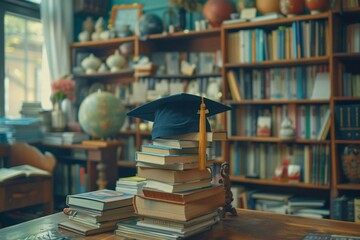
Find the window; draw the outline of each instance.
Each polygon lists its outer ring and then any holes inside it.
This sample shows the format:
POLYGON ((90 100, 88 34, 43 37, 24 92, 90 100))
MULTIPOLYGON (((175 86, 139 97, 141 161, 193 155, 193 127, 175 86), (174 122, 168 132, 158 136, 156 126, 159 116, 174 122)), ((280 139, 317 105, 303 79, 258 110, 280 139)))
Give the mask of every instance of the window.
MULTIPOLYGON (((3 97, 0 101, 0 115, 8 117, 21 117, 20 111, 22 106, 22 102, 41 102, 44 109, 51 106, 50 99, 50 82, 48 78, 42 78, 44 69, 43 64, 43 56, 47 56, 43 52, 43 42, 42 25, 39 16, 39 5, 22 1, 12 1, 9 3, 0 0, 0 6, 4 5, 3 11, 0 10, 0 16, 3 20, 3 47, 3 54, 0 53, 0 63, 3 58, 4 64, 0 70, 0 77, 1 85, 0 90, 3 97)), ((48 64, 44 64, 46 68, 48 64)))

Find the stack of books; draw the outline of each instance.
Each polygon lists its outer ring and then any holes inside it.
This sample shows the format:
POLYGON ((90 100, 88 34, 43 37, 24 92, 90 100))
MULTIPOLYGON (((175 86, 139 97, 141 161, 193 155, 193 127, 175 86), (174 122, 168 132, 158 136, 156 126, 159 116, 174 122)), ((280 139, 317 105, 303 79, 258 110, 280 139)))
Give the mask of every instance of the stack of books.
POLYGON ((133 176, 129 177, 119 178, 117 182, 116 181, 116 186, 115 190, 121 192, 130 194, 134 195, 143 193, 142 189, 146 182, 144 181, 147 179, 140 177, 136 176, 133 176))
POLYGON ((112 190, 104 189, 101 190, 73 195, 68 195, 66 201, 68 208, 64 208, 64 213, 68 215, 68 220, 64 222, 59 223, 59 227, 71 231, 84 235, 90 235, 113 230, 116 229, 117 224, 121 219, 130 218, 134 216, 134 208, 132 204, 133 199, 133 195, 112 190))
POLYGON ((32 143, 41 142, 43 136, 41 128, 41 120, 37 118, 0 118, 0 134, 6 137, 8 143, 25 142, 32 143))
MULTIPOLYGON (((157 138, 150 144, 143 145, 140 152, 136 152, 137 170, 137 175, 147 179, 143 190, 143 194, 134 195, 134 203, 135 213, 141 217, 141 220, 125 222, 123 221, 118 223, 118 229, 114 232, 118 236, 130 238, 175 239, 186 238, 209 229, 219 220, 218 209, 224 205, 225 201, 225 193, 222 185, 215 185, 211 183, 211 173, 207 170, 198 170, 198 163, 199 159, 198 152, 198 133, 190 134, 161 139, 157 138)), ((215 133, 208 133, 208 141, 210 146, 211 141, 226 139, 226 134, 221 137, 215 133)), ((212 161, 207 161, 207 166, 211 166, 212 161)))
POLYGON ((43 111, 43 109, 40 102, 22 102, 22 107, 20 111, 21 116, 26 118, 28 117, 39 118, 40 120, 41 116, 41 112, 43 111))

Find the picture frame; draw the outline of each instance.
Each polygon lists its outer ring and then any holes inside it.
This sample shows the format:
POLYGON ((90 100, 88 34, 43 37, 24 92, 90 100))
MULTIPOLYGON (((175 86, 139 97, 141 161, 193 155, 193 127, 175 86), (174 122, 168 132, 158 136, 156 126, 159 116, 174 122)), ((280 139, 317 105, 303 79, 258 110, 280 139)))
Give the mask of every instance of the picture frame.
POLYGON ((137 25, 141 15, 142 15, 142 6, 141 4, 133 3, 135 4, 130 4, 114 5, 112 8, 110 17, 109 22, 109 29, 113 29, 116 31, 120 31, 125 28, 126 25, 128 25, 130 30, 135 33, 137 32, 137 25))

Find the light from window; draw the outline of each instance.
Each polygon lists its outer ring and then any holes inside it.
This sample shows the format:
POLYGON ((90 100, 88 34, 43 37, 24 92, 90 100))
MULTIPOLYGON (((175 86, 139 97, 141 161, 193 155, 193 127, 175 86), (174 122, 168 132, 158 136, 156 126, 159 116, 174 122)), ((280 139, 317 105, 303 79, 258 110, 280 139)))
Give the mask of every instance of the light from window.
POLYGON ((51 105, 49 98, 50 98, 50 91, 43 91, 43 85, 50 86, 49 78, 42 79, 42 64, 43 40, 42 25, 40 21, 23 16, 6 13, 4 18, 5 24, 5 109, 5 115, 8 117, 21 117, 20 111, 22 106, 22 102, 42 102, 43 107, 51 105))

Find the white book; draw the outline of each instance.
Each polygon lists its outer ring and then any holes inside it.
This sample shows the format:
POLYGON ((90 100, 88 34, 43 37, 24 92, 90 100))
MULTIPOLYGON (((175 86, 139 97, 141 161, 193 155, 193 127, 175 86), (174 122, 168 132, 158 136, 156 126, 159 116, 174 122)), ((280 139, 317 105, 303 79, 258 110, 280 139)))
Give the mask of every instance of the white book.
POLYGON ((330 79, 329 72, 323 72, 321 73, 317 73, 315 80, 313 89, 311 99, 329 99, 330 97, 330 79))

